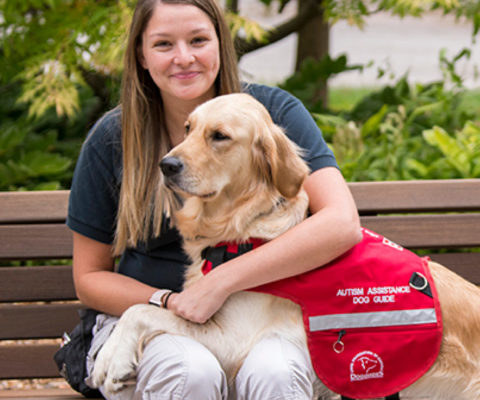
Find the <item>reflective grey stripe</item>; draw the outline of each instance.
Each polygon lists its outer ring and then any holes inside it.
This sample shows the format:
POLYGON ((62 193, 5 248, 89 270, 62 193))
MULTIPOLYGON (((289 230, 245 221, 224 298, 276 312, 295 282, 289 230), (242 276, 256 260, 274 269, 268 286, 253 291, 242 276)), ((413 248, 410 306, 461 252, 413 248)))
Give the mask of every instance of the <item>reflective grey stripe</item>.
POLYGON ((437 322, 436 314, 434 308, 429 308, 425 309, 421 309, 394 311, 360 313, 340 314, 335 314, 309 317, 310 331, 319 331, 333 329, 358 328, 371 327, 399 326, 406 325, 417 325, 437 322))

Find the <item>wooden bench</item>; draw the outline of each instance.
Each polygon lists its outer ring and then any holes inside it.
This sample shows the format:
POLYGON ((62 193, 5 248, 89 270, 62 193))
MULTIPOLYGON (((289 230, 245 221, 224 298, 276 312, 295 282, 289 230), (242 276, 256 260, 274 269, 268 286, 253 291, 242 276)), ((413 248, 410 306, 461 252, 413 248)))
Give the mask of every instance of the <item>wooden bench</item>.
MULTIPOLYGON (((30 261, 29 266, 13 267, 0 267, 0 398, 47 399, 73 399, 82 397, 69 389, 56 388, 52 389, 1 390, 2 384, 11 379, 44 378, 60 378, 52 357, 58 346, 58 340, 64 331, 70 331, 78 321, 77 311, 81 306, 76 299, 71 274, 70 262, 72 251, 71 234, 64 224, 67 207, 68 190, 48 192, 0 192, 0 261, 30 261), (38 267, 38 260, 52 260, 67 259, 69 265, 55 265, 53 261, 38 267)), ((355 198, 362 218, 362 225, 386 236, 390 239, 411 249, 432 251, 440 249, 447 249, 454 252, 432 255, 433 260, 437 260, 476 284, 480 284, 480 253, 473 250, 480 247, 480 179, 471 180, 419 181, 352 183, 350 187, 355 198)))

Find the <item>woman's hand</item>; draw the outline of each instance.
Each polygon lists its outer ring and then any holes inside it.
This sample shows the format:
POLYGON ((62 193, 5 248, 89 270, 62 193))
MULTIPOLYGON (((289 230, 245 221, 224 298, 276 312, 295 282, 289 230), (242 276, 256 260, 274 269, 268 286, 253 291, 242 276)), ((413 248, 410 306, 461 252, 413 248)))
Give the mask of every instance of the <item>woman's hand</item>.
POLYGON ((229 295, 228 291, 222 288, 221 285, 217 285, 209 275, 205 276, 181 292, 172 294, 168 302, 168 309, 184 319, 197 323, 202 324, 208 321, 223 305, 229 295))

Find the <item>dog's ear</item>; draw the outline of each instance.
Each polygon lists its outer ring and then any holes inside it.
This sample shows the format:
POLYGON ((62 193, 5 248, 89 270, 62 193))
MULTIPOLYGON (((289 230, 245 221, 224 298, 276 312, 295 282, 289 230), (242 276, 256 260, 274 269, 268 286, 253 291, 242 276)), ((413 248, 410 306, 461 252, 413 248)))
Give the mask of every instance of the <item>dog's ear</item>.
POLYGON ((266 123, 261 127, 266 131, 258 132, 256 143, 255 157, 258 168, 266 175, 267 180, 271 182, 284 197, 289 198, 295 197, 300 190, 309 170, 306 164, 300 156, 300 151, 296 145, 288 138, 280 127, 271 122, 266 123))

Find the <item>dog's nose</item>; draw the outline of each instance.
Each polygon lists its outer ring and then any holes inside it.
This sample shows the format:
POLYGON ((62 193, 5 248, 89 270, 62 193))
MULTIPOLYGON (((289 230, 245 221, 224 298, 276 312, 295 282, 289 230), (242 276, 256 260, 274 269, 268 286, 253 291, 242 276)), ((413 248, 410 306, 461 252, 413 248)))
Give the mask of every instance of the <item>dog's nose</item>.
POLYGON ((182 162, 177 158, 172 156, 170 156, 162 159, 160 163, 160 167, 162 171, 162 172, 166 177, 170 177, 175 175, 182 171, 183 167, 184 167, 182 162))

